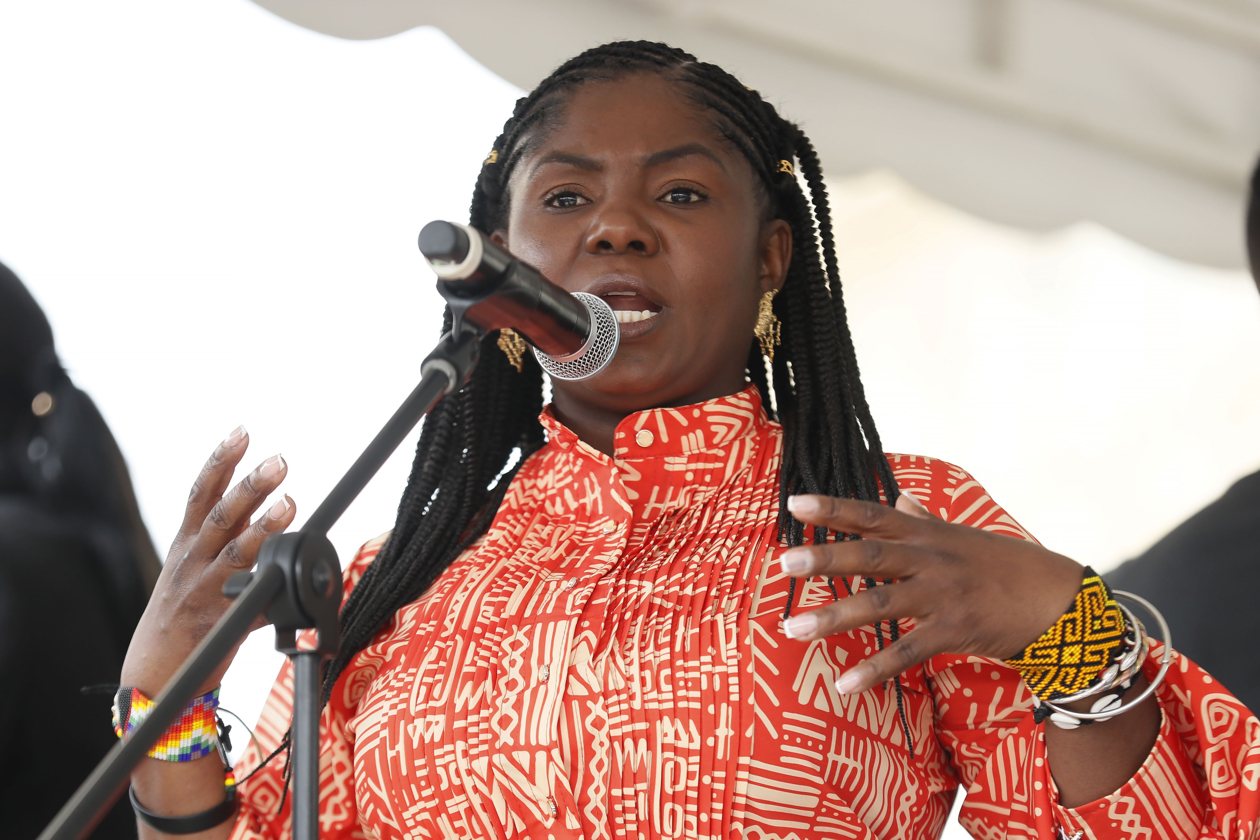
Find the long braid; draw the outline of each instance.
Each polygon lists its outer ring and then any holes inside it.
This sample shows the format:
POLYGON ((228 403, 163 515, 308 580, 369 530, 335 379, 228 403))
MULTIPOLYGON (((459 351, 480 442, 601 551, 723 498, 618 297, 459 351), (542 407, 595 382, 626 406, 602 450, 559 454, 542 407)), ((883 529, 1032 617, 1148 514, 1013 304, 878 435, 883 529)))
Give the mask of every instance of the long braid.
MULTIPOLYGON (((780 486, 779 537, 791 546, 805 542, 805 528, 787 513, 787 497, 801 492, 877 501, 882 494, 891 505, 898 493, 862 388, 842 294, 828 199, 817 154, 805 134, 762 98, 724 70, 664 44, 634 40, 595 47, 566 62, 516 104, 481 171, 470 206, 470 224, 487 233, 504 225, 509 204, 508 185, 513 168, 535 146, 572 91, 588 82, 610 80, 633 73, 655 73, 681 84, 711 116, 718 131, 747 158, 765 195, 768 215, 786 220, 793 231, 792 258, 783 288, 773 306, 782 323, 783 346, 768 366, 753 342, 747 372, 767 408, 785 427, 780 486), (808 193, 779 163, 797 161, 808 193)), ((425 423, 392 535, 356 586, 342 610, 343 648, 327 669, 324 699, 347 664, 390 620, 397 610, 423 593, 452 561, 487 529, 517 468, 545 439, 537 417, 542 407, 541 369, 529 353, 519 374, 495 348, 496 333, 484 337, 481 360, 467 386, 444 400, 425 423)), ((826 529, 813 529, 815 542, 828 539, 826 529)), ((889 636, 895 640, 900 632, 893 621, 889 636)))

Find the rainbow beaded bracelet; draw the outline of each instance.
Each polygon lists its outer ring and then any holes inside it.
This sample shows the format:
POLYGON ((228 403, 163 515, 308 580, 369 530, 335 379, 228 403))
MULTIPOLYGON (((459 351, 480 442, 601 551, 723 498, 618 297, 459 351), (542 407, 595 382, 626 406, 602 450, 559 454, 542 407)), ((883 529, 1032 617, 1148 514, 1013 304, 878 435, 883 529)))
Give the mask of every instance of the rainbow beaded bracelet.
MULTIPOLYGON (((216 751, 218 747, 218 731, 216 714, 219 703, 219 688, 193 699, 147 754, 151 757, 166 761, 187 762, 201 758, 216 751)), ((155 704, 135 687, 121 687, 116 695, 113 710, 113 724, 116 735, 121 738, 128 736, 147 718, 155 704)))

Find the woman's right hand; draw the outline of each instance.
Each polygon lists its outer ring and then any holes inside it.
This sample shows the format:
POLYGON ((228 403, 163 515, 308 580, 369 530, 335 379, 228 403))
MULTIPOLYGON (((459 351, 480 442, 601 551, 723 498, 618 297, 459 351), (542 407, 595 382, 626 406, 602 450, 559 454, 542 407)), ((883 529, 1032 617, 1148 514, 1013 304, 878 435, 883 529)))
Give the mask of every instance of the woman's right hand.
MULTIPOLYGON (((232 603, 221 593, 224 582, 235 572, 251 569, 263 540, 292 524, 296 510, 287 494, 251 525, 251 516, 284 479, 288 468, 280 454, 267 459, 228 491, 233 473, 248 448, 248 436, 243 426, 233 431, 213 452, 192 487, 183 520, 144 613, 134 633, 124 661, 120 684, 138 688, 146 696, 154 698, 232 603)), ((200 695, 219 685, 235 653, 235 649, 197 691, 200 695)))

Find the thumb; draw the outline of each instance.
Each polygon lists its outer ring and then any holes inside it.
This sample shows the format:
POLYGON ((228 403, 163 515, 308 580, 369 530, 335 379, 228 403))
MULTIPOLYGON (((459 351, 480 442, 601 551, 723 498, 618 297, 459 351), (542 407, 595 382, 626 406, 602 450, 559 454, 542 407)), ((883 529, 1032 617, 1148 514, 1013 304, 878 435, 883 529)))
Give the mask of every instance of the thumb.
POLYGON ((916 497, 906 490, 902 490, 899 495, 895 504, 895 509, 899 512, 920 518, 933 518, 927 508, 916 497))

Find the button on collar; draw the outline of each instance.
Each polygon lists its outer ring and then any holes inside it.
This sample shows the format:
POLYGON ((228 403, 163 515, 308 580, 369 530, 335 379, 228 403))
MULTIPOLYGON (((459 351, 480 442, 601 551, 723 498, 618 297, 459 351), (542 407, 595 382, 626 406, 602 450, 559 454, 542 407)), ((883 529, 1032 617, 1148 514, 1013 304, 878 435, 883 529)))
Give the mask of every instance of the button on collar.
POLYGON ((640 429, 635 436, 635 440, 638 445, 645 448, 651 446, 654 441, 654 435, 649 429, 640 429))

